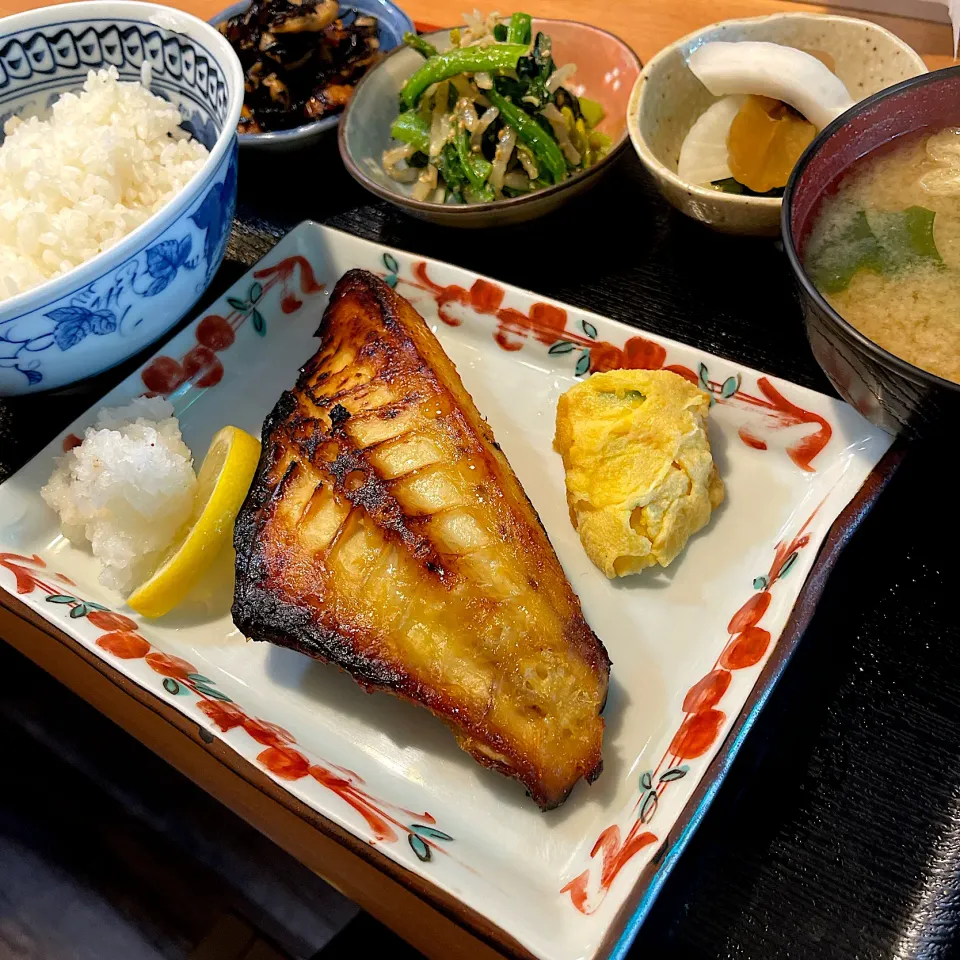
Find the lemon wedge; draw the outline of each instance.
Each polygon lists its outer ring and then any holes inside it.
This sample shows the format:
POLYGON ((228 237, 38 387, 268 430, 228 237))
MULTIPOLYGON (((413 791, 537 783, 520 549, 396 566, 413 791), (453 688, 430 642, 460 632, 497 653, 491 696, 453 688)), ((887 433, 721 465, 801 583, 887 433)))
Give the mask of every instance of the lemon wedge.
POLYGON ((144 617, 153 618, 163 616, 179 604, 187 595, 201 574, 210 567, 220 550, 232 537, 234 522, 251 484, 260 456, 260 444, 254 437, 237 427, 226 426, 215 435, 201 466, 191 520, 155 572, 131 594, 127 601, 129 606, 144 617))

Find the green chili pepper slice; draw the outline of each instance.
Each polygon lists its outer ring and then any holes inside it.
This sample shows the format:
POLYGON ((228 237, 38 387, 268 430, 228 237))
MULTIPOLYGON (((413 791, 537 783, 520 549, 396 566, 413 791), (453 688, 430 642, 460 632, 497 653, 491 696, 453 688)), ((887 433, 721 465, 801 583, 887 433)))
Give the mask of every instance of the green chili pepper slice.
POLYGON ((532 31, 532 20, 530 14, 520 13, 514 13, 511 17, 507 34, 507 42, 512 43, 529 44, 532 31))
POLYGON ((455 146, 459 160, 468 179, 475 190, 482 192, 487 180, 492 170, 492 164, 484 158, 482 154, 473 152, 470 148, 468 131, 464 128, 460 128, 455 138, 455 146))
POLYGON ((419 152, 429 153, 430 133, 430 125, 426 118, 415 111, 411 110, 400 114, 395 121, 391 129, 391 136, 395 139, 414 146, 419 152))
POLYGON ((468 182, 454 146, 448 143, 444 146, 437 160, 439 170, 448 188, 453 192, 458 193, 468 182))
POLYGON ((437 49, 430 43, 422 37, 412 32, 408 31, 403 34, 403 41, 404 45, 411 48, 422 54, 426 59, 438 55, 437 49))
POLYGON ((558 183, 565 178, 567 171, 564 155, 555 140, 533 119, 526 112, 492 89, 484 92, 492 104, 499 110, 501 119, 516 130, 519 140, 528 146, 533 153, 540 168, 548 173, 553 183, 558 183))
POLYGON ((472 185, 468 185, 464 190, 464 196, 467 201, 473 203, 492 202, 495 198, 492 188, 488 184, 484 184, 481 189, 475 189, 472 185))
POLYGON ((603 106, 598 102, 582 96, 578 98, 580 110, 585 121, 590 129, 595 127, 605 118, 605 112, 603 106))
POLYGON ((525 45, 505 43, 481 47, 469 47, 451 50, 428 59, 406 82, 400 95, 408 108, 414 107, 426 89, 431 85, 462 73, 491 72, 503 69, 514 69, 520 57, 526 55, 527 49, 525 45))

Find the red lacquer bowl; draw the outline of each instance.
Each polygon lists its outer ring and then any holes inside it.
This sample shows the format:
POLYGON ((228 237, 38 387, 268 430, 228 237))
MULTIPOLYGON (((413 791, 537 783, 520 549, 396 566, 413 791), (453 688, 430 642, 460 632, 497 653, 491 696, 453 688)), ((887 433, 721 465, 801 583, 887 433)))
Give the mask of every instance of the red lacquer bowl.
POLYGON ((823 200, 832 193, 853 164, 867 154, 906 135, 960 125, 960 67, 953 67, 905 80, 858 103, 822 131, 800 159, 791 176, 783 197, 781 228, 784 246, 799 289, 808 336, 814 355, 838 392, 867 418, 889 432, 918 436, 939 432, 960 414, 960 386, 919 368, 881 348, 842 318, 817 290, 802 264, 804 248, 823 200))

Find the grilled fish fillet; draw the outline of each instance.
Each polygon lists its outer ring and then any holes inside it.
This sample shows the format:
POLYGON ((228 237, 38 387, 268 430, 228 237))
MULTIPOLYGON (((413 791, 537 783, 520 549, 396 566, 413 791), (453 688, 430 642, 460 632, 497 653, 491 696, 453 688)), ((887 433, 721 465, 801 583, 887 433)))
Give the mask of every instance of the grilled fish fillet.
POLYGON ((606 651, 588 625, 533 507, 438 341, 411 305, 371 273, 353 269, 339 280, 319 328, 320 350, 302 369, 294 392, 285 392, 264 424, 262 456, 254 483, 236 522, 237 571, 233 618, 247 636, 280 644, 343 667, 367 690, 384 690, 425 706, 452 727, 460 746, 482 764, 519 779, 542 809, 558 806, 581 776, 592 782, 601 770, 602 717, 610 668, 606 651))

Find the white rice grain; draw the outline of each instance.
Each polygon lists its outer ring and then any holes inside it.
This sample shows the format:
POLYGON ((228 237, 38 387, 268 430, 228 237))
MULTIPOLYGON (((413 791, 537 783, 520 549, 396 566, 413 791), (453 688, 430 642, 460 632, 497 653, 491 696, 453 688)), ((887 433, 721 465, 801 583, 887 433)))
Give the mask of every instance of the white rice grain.
POLYGON ((62 94, 47 120, 10 118, 4 126, 5 139, 0 147, 0 301, 70 271, 116 243, 168 203, 202 167, 209 154, 205 147, 179 129, 179 110, 138 83, 121 82, 114 67, 89 73, 82 92, 62 94))

